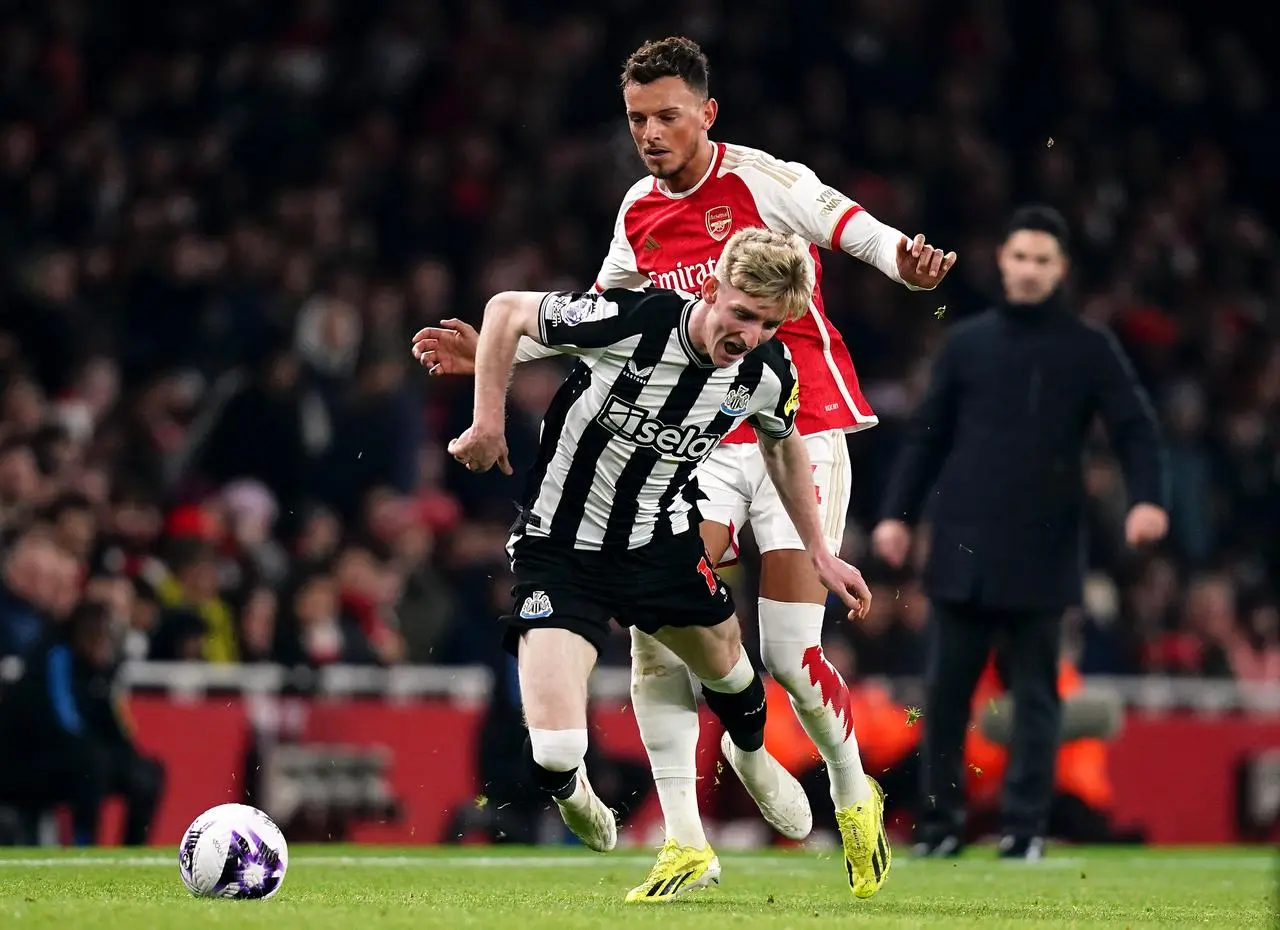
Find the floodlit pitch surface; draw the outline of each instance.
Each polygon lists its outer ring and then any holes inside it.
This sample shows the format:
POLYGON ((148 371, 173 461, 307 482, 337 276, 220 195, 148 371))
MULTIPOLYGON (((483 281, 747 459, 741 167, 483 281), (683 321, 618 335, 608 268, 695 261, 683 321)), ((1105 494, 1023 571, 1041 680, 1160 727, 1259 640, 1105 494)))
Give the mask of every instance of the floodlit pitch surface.
POLYGON ((623 930, 630 927, 701 930, 717 926, 775 928, 864 926, 882 928, 1020 928, 1277 927, 1275 852, 1265 848, 1132 849, 1055 847, 1044 861, 1034 864, 997 862, 989 849, 974 849, 958 860, 921 862, 899 851, 889 882, 875 899, 855 902, 845 885, 843 863, 831 852, 724 853, 722 885, 664 905, 624 905, 623 894, 642 879, 653 858, 634 849, 601 856, 577 849, 460 848, 410 849, 299 846, 290 850, 290 866, 282 891, 268 902, 229 902, 192 899, 179 880, 175 853, 168 850, 0 850, 0 928, 35 930, 183 930, 213 926, 250 930, 363 930, 474 927, 489 930, 623 930))

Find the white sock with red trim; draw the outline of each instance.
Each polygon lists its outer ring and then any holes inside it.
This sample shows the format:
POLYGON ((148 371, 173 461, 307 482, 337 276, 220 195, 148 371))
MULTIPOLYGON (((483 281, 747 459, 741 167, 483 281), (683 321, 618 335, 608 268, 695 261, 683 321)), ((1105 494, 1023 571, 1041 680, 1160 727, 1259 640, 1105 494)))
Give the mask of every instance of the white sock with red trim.
POLYGON ((817 604, 781 602, 761 597, 758 601, 761 657, 767 670, 790 693, 793 710, 825 761, 831 783, 831 797, 838 810, 870 799, 872 790, 865 776, 852 720, 848 689, 840 674, 827 660, 820 645, 825 607, 817 604))

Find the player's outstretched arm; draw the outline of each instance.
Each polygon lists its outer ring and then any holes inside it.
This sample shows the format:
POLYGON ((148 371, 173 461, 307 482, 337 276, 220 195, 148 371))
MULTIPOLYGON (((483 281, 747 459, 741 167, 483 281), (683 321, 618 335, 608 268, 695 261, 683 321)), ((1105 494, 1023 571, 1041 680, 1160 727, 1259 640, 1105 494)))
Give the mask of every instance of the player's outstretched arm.
MULTIPOLYGON (((438 327, 424 327, 415 334, 412 341, 412 352, 415 359, 433 376, 446 375, 474 375, 476 350, 479 334, 469 323, 455 319, 443 319, 438 327)), ((542 345, 531 339, 522 337, 517 346, 515 361, 519 363, 548 357, 559 354, 555 349, 542 345)))
POLYGON ((839 238, 832 246, 877 268, 888 277, 905 285, 911 290, 932 290, 938 286, 958 260, 955 251, 947 252, 929 243, 922 233, 910 239, 897 229, 876 219, 867 210, 857 207, 848 221, 840 227, 839 238))
POLYGON ((546 294, 535 292, 503 292, 491 298, 486 307, 475 353, 475 398, 472 424, 462 435, 449 443, 449 452, 470 470, 484 472, 497 464, 504 474, 512 474, 505 438, 505 413, 506 393, 520 337, 536 338, 539 333, 539 309, 546 294))
POLYGON ((852 198, 822 181, 810 168, 798 162, 784 162, 763 152, 735 149, 726 155, 726 163, 737 169, 750 190, 765 226, 795 233, 818 246, 844 252, 879 269, 885 276, 914 290, 930 290, 938 286, 956 261, 956 254, 931 245, 922 234, 909 238, 892 225, 882 222, 852 198))
POLYGON ((849 609, 850 620, 866 618, 870 608, 871 594, 859 570, 844 562, 831 552, 823 536, 813 488, 811 464, 803 438, 793 429, 785 439, 778 439, 757 428, 757 434, 767 470, 786 512, 797 530, 817 573, 827 588, 839 596, 849 609))

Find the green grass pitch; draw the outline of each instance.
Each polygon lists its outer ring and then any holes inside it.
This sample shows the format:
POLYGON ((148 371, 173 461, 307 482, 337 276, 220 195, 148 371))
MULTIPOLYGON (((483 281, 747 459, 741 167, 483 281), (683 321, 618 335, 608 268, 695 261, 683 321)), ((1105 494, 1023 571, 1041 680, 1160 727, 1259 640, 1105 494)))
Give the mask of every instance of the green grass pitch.
POLYGON ((267 903, 194 900, 181 884, 173 850, 0 850, 0 928, 19 930, 189 930, 201 927, 283 930, 364 930, 471 927, 489 930, 549 930, 650 928, 700 930, 726 922, 736 928, 874 927, 879 928, 1029 928, 1276 927, 1276 865, 1271 850, 1258 848, 1142 850, 1056 848, 1041 864, 995 862, 989 849, 974 849, 959 860, 921 862, 899 853, 887 886, 871 901, 854 901, 844 883, 842 862, 831 852, 725 853, 722 885, 666 905, 625 905, 621 896, 642 878, 653 859, 645 851, 629 850, 599 855, 576 849, 459 848, 407 849, 299 846, 291 850, 289 871, 280 893, 267 903))

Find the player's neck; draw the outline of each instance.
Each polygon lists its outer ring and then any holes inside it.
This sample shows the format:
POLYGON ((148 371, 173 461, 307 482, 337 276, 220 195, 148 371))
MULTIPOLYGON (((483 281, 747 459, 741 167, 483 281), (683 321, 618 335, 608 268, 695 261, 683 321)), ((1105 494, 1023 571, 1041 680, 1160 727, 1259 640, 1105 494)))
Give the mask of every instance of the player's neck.
POLYGON ((707 173, 715 156, 716 150, 715 144, 708 139, 704 139, 700 145, 697 153, 690 161, 677 175, 659 182, 669 193, 676 194, 684 193, 691 189, 701 181, 707 173))

